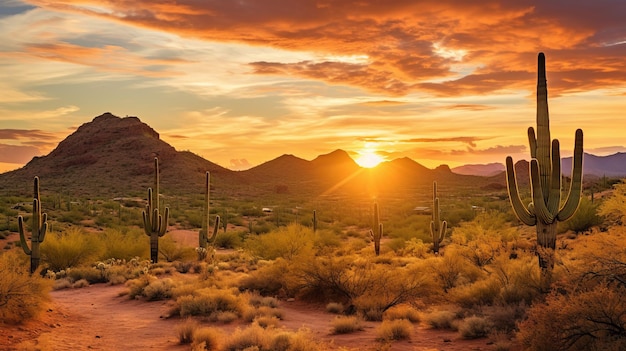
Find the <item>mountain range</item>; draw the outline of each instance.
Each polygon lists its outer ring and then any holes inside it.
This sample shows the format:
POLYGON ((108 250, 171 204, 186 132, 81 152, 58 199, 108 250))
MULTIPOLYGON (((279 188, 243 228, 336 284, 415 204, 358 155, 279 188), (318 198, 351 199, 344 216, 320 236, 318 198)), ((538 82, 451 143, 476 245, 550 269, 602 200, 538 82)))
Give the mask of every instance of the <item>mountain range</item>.
MULTIPOLYGON (((22 168, 0 174, 0 190, 3 194, 16 195, 29 195, 32 191, 30 184, 34 175, 41 178, 41 187, 53 192, 75 196, 97 197, 144 196, 147 188, 153 186, 154 170, 153 159, 158 156, 161 176, 161 193, 184 196, 202 194, 205 171, 211 171, 212 185, 219 196, 234 196, 239 198, 262 194, 290 193, 326 195, 331 193, 368 194, 379 192, 405 192, 415 188, 428 189, 434 180, 445 183, 468 185, 496 189, 505 185, 503 166, 498 164, 478 165, 468 165, 451 169, 445 165, 430 169, 409 158, 402 158, 384 162, 372 169, 360 168, 344 150, 337 150, 320 156, 310 161, 286 154, 245 171, 232 171, 188 151, 179 151, 160 139, 158 132, 135 117, 120 118, 109 113, 105 113, 82 125, 47 155, 34 158, 22 168)), ((585 172, 596 172, 600 175, 626 175, 625 153, 602 157, 586 155, 585 172)), ((563 170, 568 169, 567 159, 563 159, 563 170)))

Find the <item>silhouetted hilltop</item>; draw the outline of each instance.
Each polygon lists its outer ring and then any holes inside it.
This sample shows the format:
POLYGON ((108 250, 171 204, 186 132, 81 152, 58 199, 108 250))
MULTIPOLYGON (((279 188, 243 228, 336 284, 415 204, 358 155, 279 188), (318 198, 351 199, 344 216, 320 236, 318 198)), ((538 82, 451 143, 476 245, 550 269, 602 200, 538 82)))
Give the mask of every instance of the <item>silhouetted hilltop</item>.
POLYGON ((131 194, 143 194, 148 186, 152 186, 154 172, 153 159, 158 156, 160 164, 162 192, 201 192, 205 172, 210 170, 216 179, 230 178, 234 172, 206 160, 190 152, 180 152, 159 138, 159 134, 136 117, 120 118, 109 113, 105 113, 82 125, 64 140, 48 155, 34 158, 22 168, 0 175, 0 184, 30 191, 30 184, 34 176, 40 176, 42 189, 79 196, 127 196, 131 194))

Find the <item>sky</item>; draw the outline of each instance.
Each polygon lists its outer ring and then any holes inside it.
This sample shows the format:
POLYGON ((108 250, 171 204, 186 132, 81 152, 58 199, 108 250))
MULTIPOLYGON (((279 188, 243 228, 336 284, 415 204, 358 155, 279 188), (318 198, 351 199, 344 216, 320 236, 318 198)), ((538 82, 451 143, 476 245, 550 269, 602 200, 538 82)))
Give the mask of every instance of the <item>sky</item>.
POLYGON ((406 156, 426 166, 502 163, 509 154, 516 160, 529 158, 527 128, 535 125, 537 52, 545 52, 546 60, 552 137, 561 140, 561 156, 571 156, 576 128, 584 129, 585 152, 602 155, 626 151, 624 114, 626 110, 626 0, 571 1, 469 0, 177 0, 3 0, 0 4, 0 173, 21 167, 35 156, 46 155, 81 125, 108 111, 120 117, 135 116, 159 132, 162 139, 179 150, 188 150, 232 170, 246 169, 288 153, 308 160, 337 149, 347 150, 355 159, 370 153, 386 161, 406 156))

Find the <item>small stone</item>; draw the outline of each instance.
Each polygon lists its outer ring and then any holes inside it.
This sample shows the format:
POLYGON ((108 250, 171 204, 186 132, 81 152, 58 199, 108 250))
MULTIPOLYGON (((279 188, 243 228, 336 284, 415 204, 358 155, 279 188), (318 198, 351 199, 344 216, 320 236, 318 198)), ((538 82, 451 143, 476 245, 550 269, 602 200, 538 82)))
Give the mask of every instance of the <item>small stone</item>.
POLYGON ((443 341, 444 342, 449 343, 447 342, 452 342, 452 340, 448 338, 444 338, 443 341))
POLYGON ((99 338, 98 339, 102 337, 98 335, 96 335, 95 338, 99 338))

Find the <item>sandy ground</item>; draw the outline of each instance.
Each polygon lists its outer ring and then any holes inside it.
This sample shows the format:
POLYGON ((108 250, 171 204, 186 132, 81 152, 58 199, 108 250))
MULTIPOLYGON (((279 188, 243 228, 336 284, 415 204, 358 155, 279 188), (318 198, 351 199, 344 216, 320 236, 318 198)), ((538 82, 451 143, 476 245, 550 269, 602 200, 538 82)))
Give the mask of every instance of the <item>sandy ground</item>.
MULTIPOLYGON (((130 299, 119 295, 126 287, 97 284, 85 288, 60 290, 51 292, 52 300, 49 305, 49 309, 37 318, 19 326, 9 326, 0 324, 0 350, 186 350, 190 350, 190 345, 179 345, 176 327, 181 322, 181 318, 163 318, 168 312, 168 302, 161 301, 151 302, 130 299)), ((470 350, 493 350, 494 346, 489 344, 487 339, 462 340, 457 332, 433 330, 416 325, 411 341, 393 342, 388 349, 375 340, 375 329, 378 323, 366 321, 364 331, 342 335, 334 335, 330 333, 332 320, 335 316, 324 311, 324 306, 310 304, 300 301, 282 301, 280 306, 284 316, 282 327, 295 331, 303 327, 309 329, 316 339, 329 343, 334 350, 372 350, 407 351, 447 350, 453 351, 470 350)), ((174 237, 180 238, 181 243, 188 244, 198 232, 188 231, 173 231, 174 237)), ((214 326, 222 328, 226 334, 231 332, 239 325, 235 324, 226 325, 203 323, 208 326, 214 326)))
MULTIPOLYGON (((119 294, 125 287, 98 284, 79 289, 67 289, 51 292, 52 300, 49 310, 35 320, 20 326, 2 326, 0 333, 0 350, 190 350, 190 345, 179 345, 175 327, 182 321, 178 318, 162 318, 168 311, 167 301, 150 302, 131 300, 119 294)), ((375 339, 376 322, 367 322, 363 331, 342 335, 334 335, 330 334, 333 315, 325 312, 322 307, 309 305, 303 302, 289 302, 283 301, 280 307, 284 314, 283 327, 293 331, 303 327, 309 329, 316 339, 331 343, 334 349, 377 350, 380 345, 375 339)), ((449 350, 453 351, 470 350, 493 350, 486 339, 472 340, 461 340, 458 333, 433 330, 416 327, 412 340, 393 343, 388 350, 404 351, 449 350)), ((230 332, 238 325, 205 324, 222 328, 226 334, 230 332)))

